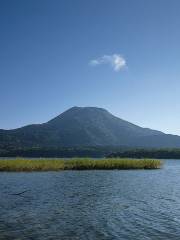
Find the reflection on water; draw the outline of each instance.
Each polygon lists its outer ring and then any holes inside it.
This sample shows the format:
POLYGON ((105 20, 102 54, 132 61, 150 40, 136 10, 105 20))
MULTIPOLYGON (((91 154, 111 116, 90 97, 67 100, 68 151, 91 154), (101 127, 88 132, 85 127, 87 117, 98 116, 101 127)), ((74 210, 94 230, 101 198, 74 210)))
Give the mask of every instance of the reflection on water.
POLYGON ((89 239, 95 240, 118 239, 132 240, 137 239, 164 239, 180 239, 180 160, 166 161, 164 169, 145 171, 141 170, 109 171, 76 171, 29 173, 0 173, 0 239, 29 239, 56 239, 65 240, 78 239, 82 240, 89 239), (26 190, 24 194, 18 194, 26 190))

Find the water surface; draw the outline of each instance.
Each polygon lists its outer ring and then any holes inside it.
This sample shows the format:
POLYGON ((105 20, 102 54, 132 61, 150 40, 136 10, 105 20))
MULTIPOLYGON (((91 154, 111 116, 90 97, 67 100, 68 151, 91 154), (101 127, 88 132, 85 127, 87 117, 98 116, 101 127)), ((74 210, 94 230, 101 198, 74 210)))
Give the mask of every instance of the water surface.
POLYGON ((161 239, 165 240, 174 239, 180 240, 180 160, 166 160, 164 168, 159 170, 109 170, 49 172, 19 173, 0 173, 0 239, 19 240, 29 239, 42 240, 42 239, 79 240, 103 240, 118 239, 132 240, 161 239), (25 194, 15 195, 26 190, 25 194))

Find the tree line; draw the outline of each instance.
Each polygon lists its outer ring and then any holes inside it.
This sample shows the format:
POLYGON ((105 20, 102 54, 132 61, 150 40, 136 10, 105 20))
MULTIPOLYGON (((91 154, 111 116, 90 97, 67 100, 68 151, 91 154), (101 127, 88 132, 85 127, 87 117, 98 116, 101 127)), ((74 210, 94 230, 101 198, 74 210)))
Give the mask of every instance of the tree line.
POLYGON ((180 149, 178 148, 172 149, 168 148, 165 148, 161 149, 135 149, 123 150, 111 153, 106 156, 113 158, 111 157, 119 157, 126 158, 124 157, 133 158, 149 158, 166 159, 180 159, 180 149))
POLYGON ((180 159, 180 149, 178 148, 173 149, 167 148, 160 149, 138 148, 133 148, 113 146, 93 146, 85 147, 81 146, 83 147, 69 147, 51 148, 47 148, 43 147, 43 148, 38 147, 34 148, 4 148, 0 149, 0 157, 42 157, 57 158, 86 157, 91 157, 96 158, 109 157, 114 158, 112 157, 118 158, 116 157, 127 158, 147 158, 170 159, 180 159))

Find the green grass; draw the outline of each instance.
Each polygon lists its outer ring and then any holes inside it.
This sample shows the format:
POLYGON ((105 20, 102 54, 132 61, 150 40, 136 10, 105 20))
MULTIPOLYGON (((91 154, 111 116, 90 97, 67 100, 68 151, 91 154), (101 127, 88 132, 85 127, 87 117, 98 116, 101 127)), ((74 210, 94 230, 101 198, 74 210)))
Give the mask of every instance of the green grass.
POLYGON ((122 159, 118 158, 102 159, 96 160, 89 158, 74 158, 70 160, 60 159, 26 159, 18 158, 14 160, 9 159, 5 160, 0 160, 0 171, 49 171, 72 170, 98 170, 125 169, 157 169, 161 168, 162 164, 162 161, 154 159, 122 159))

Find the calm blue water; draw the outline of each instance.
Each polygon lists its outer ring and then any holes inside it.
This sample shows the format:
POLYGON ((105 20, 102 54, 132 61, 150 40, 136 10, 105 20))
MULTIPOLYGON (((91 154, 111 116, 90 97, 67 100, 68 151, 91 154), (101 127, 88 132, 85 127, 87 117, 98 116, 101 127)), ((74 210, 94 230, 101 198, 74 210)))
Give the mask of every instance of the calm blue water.
POLYGON ((111 240, 109 239, 142 240, 150 239, 159 240, 180 239, 180 160, 167 160, 163 170, 130 170, 120 171, 116 170, 112 171, 72 171, 56 172, 22 173, 0 173, 0 239, 12 240, 15 239, 19 240, 30 239, 41 240, 39 239, 80 240, 111 240), (25 190, 29 190, 21 195, 12 195, 25 190))

